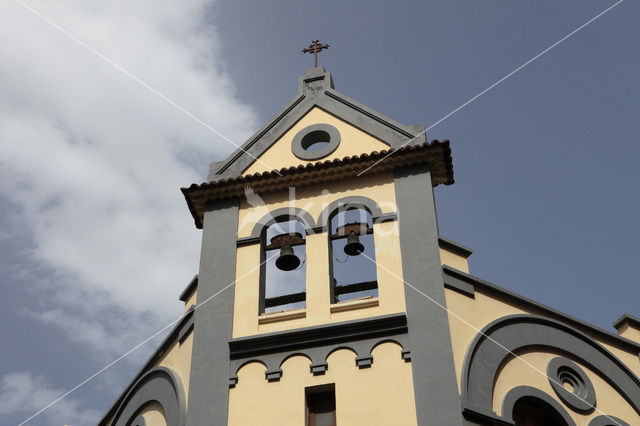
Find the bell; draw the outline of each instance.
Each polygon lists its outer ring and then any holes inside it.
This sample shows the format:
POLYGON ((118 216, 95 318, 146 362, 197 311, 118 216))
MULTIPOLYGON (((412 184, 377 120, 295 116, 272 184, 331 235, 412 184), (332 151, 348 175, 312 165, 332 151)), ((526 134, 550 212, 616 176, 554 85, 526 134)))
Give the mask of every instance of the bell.
POLYGON ((364 252, 364 247, 359 240, 359 236, 352 231, 347 238, 347 242, 344 248, 345 253, 350 256, 356 256, 364 252))
POLYGON ((278 269, 285 271, 291 271, 297 268, 300 264, 300 259, 296 256, 292 247, 290 246, 283 246, 280 251, 280 254, 276 260, 275 264, 278 269))

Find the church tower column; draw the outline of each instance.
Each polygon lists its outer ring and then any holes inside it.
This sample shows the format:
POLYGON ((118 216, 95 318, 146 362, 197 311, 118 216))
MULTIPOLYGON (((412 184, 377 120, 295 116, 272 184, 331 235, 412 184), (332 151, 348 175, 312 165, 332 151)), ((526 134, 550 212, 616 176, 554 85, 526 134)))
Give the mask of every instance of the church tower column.
POLYGON ((418 425, 461 425, 460 400, 457 389, 447 311, 442 308, 446 306, 438 243, 438 227, 430 172, 427 164, 394 169, 394 176, 397 204, 403 276, 405 281, 406 305, 418 425), (428 297, 419 294, 411 285, 428 297))
POLYGON ((234 295, 233 284, 236 278, 236 239, 238 224, 238 213, 239 199, 220 200, 209 206, 204 214, 203 231, 197 300, 198 307, 195 311, 194 338, 191 366, 188 405, 187 426, 216 425, 226 425, 228 409, 229 353, 228 341, 232 335, 232 326, 234 295))

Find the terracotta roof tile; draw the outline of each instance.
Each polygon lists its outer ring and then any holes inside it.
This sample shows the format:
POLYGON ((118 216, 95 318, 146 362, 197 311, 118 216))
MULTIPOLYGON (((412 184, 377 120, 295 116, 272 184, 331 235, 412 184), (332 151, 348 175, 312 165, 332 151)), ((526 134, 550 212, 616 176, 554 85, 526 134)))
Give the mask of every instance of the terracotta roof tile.
POLYGON ((428 163, 430 167, 433 187, 442 184, 449 185, 454 183, 451 153, 448 139, 442 142, 435 140, 430 143, 419 144, 368 153, 284 168, 277 170, 258 172, 248 175, 216 180, 199 184, 193 184, 187 188, 181 188, 197 228, 202 228, 202 224, 206 202, 243 196, 246 187, 250 186, 257 193, 273 192, 286 189, 291 186, 300 187, 326 183, 338 180, 353 179, 361 172, 374 164, 364 175, 376 174, 392 170, 397 167, 428 163))

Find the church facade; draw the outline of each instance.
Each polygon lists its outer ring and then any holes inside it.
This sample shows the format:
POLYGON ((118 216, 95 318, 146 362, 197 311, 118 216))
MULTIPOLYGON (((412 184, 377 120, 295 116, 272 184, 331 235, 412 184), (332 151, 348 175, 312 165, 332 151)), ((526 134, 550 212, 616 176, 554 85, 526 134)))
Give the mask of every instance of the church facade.
POLYGON ((471 275, 467 260, 473 251, 439 235, 433 187, 454 184, 450 141, 427 141, 423 126, 405 126, 335 91, 330 73, 316 66, 299 79, 298 95, 226 160, 211 164, 207 182, 182 189, 196 227, 203 230, 200 270, 179 297, 185 304, 184 316, 114 403, 99 424, 115 426, 286 425, 326 426, 373 425, 640 425, 640 319, 625 315, 614 324, 618 334, 595 327, 471 275))

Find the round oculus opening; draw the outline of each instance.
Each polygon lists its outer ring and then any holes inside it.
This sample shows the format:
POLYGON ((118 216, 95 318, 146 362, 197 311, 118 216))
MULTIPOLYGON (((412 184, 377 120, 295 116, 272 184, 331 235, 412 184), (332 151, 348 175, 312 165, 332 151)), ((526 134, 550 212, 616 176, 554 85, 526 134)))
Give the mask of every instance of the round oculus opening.
POLYGON ((340 142, 340 134, 337 128, 331 125, 324 123, 318 123, 306 127, 299 131, 294 137, 292 141, 291 148, 294 155, 299 158, 305 160, 317 160, 327 156, 336 150, 340 142))
POLYGON ((323 130, 315 130, 310 132, 303 137, 301 141, 301 146, 305 151, 310 152, 315 152, 323 149, 327 147, 331 140, 331 136, 327 131, 323 130))

